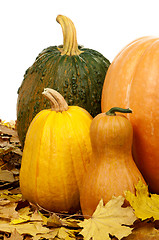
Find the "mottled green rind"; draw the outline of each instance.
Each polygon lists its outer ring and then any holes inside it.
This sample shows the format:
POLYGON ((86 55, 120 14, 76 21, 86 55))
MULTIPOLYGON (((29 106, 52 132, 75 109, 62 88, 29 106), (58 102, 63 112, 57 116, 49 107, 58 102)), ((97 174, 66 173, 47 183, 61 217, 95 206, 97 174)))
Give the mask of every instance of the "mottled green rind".
POLYGON ((80 106, 87 110, 93 117, 101 112, 101 94, 104 81, 106 73, 110 64, 109 60, 106 59, 103 55, 96 51, 91 49, 83 48, 78 47, 83 51, 80 55, 70 56, 64 55, 62 56, 57 46, 53 47, 49 47, 41 52, 36 59, 34 63, 31 67, 27 69, 22 83, 18 91, 17 112, 17 129, 20 141, 23 147, 27 130, 34 116, 41 110, 46 108, 50 108, 50 104, 48 100, 42 95, 44 88, 52 88, 56 90, 61 93, 69 105, 75 105, 80 106))

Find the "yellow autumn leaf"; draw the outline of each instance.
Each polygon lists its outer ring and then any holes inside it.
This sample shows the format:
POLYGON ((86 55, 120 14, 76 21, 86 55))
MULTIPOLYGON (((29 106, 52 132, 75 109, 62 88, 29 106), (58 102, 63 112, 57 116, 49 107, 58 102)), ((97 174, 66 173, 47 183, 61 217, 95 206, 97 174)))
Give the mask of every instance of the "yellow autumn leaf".
POLYGON ((7 120, 7 123, 4 119, 3 122, 0 118, 0 125, 2 125, 12 129, 15 129, 16 127, 16 121, 12 120, 9 122, 7 120))
POLYGON ((28 206, 24 208, 23 208, 18 211, 17 210, 18 216, 19 217, 14 219, 9 223, 12 224, 18 224, 28 222, 30 219, 30 215, 29 217, 30 211, 30 207, 28 206))
POLYGON ((11 194, 11 192, 9 191, 5 191, 1 193, 0 194, 0 202, 2 199, 6 199, 10 201, 11 202, 17 202, 21 200, 22 198, 22 194, 18 193, 20 194, 11 194))
POLYGON ((66 228, 62 227, 60 228, 59 229, 57 236, 59 239, 66 239, 64 240, 68 239, 67 240, 71 239, 75 239, 75 236, 72 236, 75 234, 70 234, 76 232, 74 230, 72 231, 66 228))
POLYGON ((136 219, 136 218, 131 207, 125 207, 127 208, 120 207, 123 205, 124 201, 124 197, 121 196, 117 197, 113 197, 104 207, 103 200, 100 201, 94 213, 91 218, 87 219, 86 218, 83 222, 79 223, 79 226, 83 228, 81 232, 79 233, 83 235, 85 240, 90 240, 91 238, 94 240, 110 240, 110 238, 109 234, 116 237, 120 240, 122 238, 127 236, 132 233, 132 229, 127 225, 131 225, 136 219))
POLYGON ((0 231, 2 232, 6 232, 10 233, 14 231, 16 229, 17 232, 22 235, 23 234, 27 234, 33 236, 37 236, 35 235, 40 234, 49 233, 50 231, 48 228, 44 227, 43 227, 41 223, 36 222, 34 223, 24 223, 15 225, 6 223, 0 224, 0 231))
POLYGON ((32 239, 34 240, 47 239, 51 239, 51 240, 55 239, 64 240, 62 239, 69 240, 75 240, 76 238, 74 232, 76 231, 69 229, 67 229, 63 227, 59 228, 51 228, 48 233, 45 233, 41 234, 37 233, 35 237, 34 235, 32 239))
POLYGON ((41 234, 37 233, 34 237, 33 235, 32 240, 36 240, 47 239, 52 239, 50 240, 55 239, 56 235, 57 236, 59 229, 60 228, 55 228, 51 230, 47 233, 39 233, 41 234))
POLYGON ((135 211, 135 215, 142 220, 149 219, 147 218, 152 218, 155 220, 159 220, 159 195, 155 194, 150 194, 148 190, 148 186, 146 185, 140 180, 136 186, 135 185, 136 191, 136 195, 135 195, 129 191, 128 191, 125 193, 126 201, 127 199, 134 210, 135 211))

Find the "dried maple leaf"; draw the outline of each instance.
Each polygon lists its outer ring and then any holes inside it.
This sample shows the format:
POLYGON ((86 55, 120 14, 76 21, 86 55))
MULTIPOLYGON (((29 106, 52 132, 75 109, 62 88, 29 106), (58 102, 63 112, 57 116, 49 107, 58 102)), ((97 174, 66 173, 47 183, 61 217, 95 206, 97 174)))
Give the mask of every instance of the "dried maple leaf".
POLYGON ((136 218, 131 207, 125 207, 127 208, 120 207, 123 205, 124 201, 124 197, 120 196, 118 197, 113 197, 104 207, 103 202, 103 200, 100 201, 94 213, 90 219, 86 219, 78 225, 83 228, 81 232, 79 233, 83 235, 85 240, 90 240, 91 238, 94 240, 108 240, 110 239, 110 235, 115 236, 120 240, 122 238, 131 234, 132 230, 128 225, 132 225, 136 218))
POLYGON ((23 234, 27 234, 32 236, 36 236, 37 234, 41 234, 48 233, 50 230, 47 228, 42 226, 42 224, 38 222, 33 223, 29 222, 27 223, 23 223, 15 225, 4 223, 5 224, 0 224, 0 231, 2 232, 6 232, 10 233, 14 231, 16 229, 17 232, 22 235, 23 234))
POLYGON ((67 240, 71 240, 76 239, 75 234, 76 231, 74 230, 69 229, 62 227, 60 228, 53 228, 48 231, 48 233, 40 233, 42 234, 37 233, 36 236, 33 236, 33 240, 46 239, 59 239, 63 240, 63 239, 67 240))
POLYGON ((4 238, 4 240, 23 240, 23 236, 20 235, 16 230, 16 228, 11 234, 11 235, 8 239, 5 235, 4 238))
POLYGON ((159 230, 155 229, 152 223, 141 223, 139 227, 135 229, 133 229, 132 234, 127 237, 126 237, 121 240, 159 240, 159 230))
POLYGON ((64 240, 68 239, 67 240, 71 239, 75 239, 75 238, 74 234, 72 234, 70 233, 75 231, 74 230, 70 230, 66 228, 63 227, 59 228, 59 230, 57 236, 59 239, 66 239, 64 240))
POLYGON ((17 211, 15 209, 17 205, 18 204, 14 202, 10 202, 4 206, 2 206, 4 205, 0 206, 0 218, 5 219, 7 219, 9 221, 15 218, 19 218, 17 217, 19 216, 17 211))
POLYGON ((50 227, 61 227, 63 224, 61 218, 60 220, 60 216, 59 218, 54 212, 48 219, 47 222, 47 226, 50 227))
POLYGON ((30 211, 30 207, 28 206, 24 208, 21 208, 18 212, 17 210, 18 214, 18 218, 13 219, 11 222, 11 224, 17 224, 24 223, 30 221, 30 215, 29 217, 30 211))
POLYGON ((80 223, 80 220, 71 219, 70 217, 65 218, 61 218, 54 213, 47 219, 47 224, 46 222, 47 227, 65 227, 79 229, 79 227, 78 223, 80 223))
POLYGON ((78 223, 82 222, 81 221, 77 219, 76 220, 74 219, 69 218, 65 219, 62 219, 63 225, 63 226, 71 228, 75 228, 78 229, 79 227, 78 223))
POLYGON ((2 170, 0 167, 0 182, 14 182, 15 180, 14 176, 12 172, 7 170, 2 170))
POLYGON ((0 199, 0 232, 7 233, 11 233, 14 237, 13 231, 16 230, 17 236, 22 235, 28 235, 33 237, 31 238, 36 240, 45 239, 55 239, 53 238, 61 239, 70 240, 76 239, 75 234, 79 233, 80 229, 67 228, 67 226, 71 224, 69 219, 67 225, 67 220, 64 221, 55 214, 49 217, 46 217, 36 209, 32 208, 31 205, 26 204, 21 201, 20 194, 15 195, 6 190, 6 191, 1 192, 0 199))
POLYGON ((16 167, 16 166, 20 167, 20 165, 22 154, 20 142, 18 136, 16 129, 7 123, 5 123, 1 121, 0 124, 0 162, 1 166, 8 164, 10 168, 12 166, 16 167))
POLYGON ((45 223, 44 222, 44 218, 46 218, 44 215, 43 217, 41 213, 37 211, 37 208, 34 213, 33 211, 33 213, 30 217, 30 221, 37 221, 45 223))
POLYGON ((21 200, 22 198, 22 194, 18 193, 19 194, 12 194, 10 191, 6 190, 2 192, 0 192, 0 204, 1 206, 1 201, 6 200, 8 200, 10 202, 17 202, 21 200))
POLYGON ((32 240, 36 240, 47 239, 52 239, 50 240, 55 239, 56 235, 57 236, 59 229, 60 228, 55 228, 52 230, 49 231, 51 232, 40 234, 38 233, 34 236, 33 236, 32 240))
POLYGON ((126 201, 127 199, 134 210, 137 217, 142 220, 145 220, 149 218, 153 218, 155 220, 159 220, 159 195, 155 194, 150 194, 148 190, 148 186, 146 185, 140 180, 136 186, 135 185, 136 191, 136 195, 128 191, 125 193, 126 201))

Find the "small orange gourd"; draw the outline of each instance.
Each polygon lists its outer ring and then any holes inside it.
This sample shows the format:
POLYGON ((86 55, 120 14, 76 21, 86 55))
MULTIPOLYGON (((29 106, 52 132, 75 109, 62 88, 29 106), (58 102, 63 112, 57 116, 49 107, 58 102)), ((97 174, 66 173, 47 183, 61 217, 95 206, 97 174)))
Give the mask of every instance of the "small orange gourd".
POLYGON ((46 88, 43 93, 50 101, 52 105, 52 109, 46 109, 39 112, 30 124, 26 137, 23 153, 20 174, 20 186, 23 197, 30 202, 38 205, 47 210, 55 212, 63 211, 76 212, 80 207, 79 191, 83 177, 86 171, 92 152, 89 131, 92 118, 88 112, 82 108, 77 106, 68 106, 61 94, 54 90, 46 88))
POLYGON ((93 120, 91 124, 90 130, 90 134, 92 147, 92 158, 90 163, 88 172, 85 176, 81 191, 80 192, 80 199, 82 212, 85 217, 91 216, 95 210, 100 200, 103 199, 104 203, 108 202, 113 196, 123 195, 126 190, 133 192, 135 192, 135 188, 134 186, 140 178, 144 181, 142 176, 135 164, 133 160, 131 151, 132 145, 133 131, 132 126, 129 120, 123 115, 119 114, 115 114, 116 111, 127 113, 131 113, 131 109, 112 108, 106 113, 102 113, 97 115, 93 120))

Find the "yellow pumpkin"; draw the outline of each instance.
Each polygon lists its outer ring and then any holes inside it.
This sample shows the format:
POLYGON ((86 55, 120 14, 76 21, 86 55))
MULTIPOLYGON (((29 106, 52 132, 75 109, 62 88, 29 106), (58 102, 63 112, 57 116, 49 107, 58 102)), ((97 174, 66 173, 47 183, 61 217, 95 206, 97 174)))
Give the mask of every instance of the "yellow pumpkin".
POLYGON ((92 118, 88 112, 82 108, 77 106, 68 106, 61 94, 54 90, 46 88, 43 93, 50 101, 52 105, 52 109, 45 109, 38 113, 32 121, 29 127, 26 137, 23 153, 20 174, 20 187, 24 198, 29 201, 42 207, 47 210, 56 212, 63 211, 74 212, 80 209, 79 196, 79 191, 83 177, 85 173, 90 160, 90 157, 92 152, 89 131, 92 118))
POLYGON ((135 185, 140 178, 144 181, 142 176, 135 164, 133 160, 131 151, 132 145, 133 131, 132 126, 129 120, 123 115, 114 113, 117 111, 122 112, 132 113, 130 109, 113 108, 106 113, 102 113, 97 115, 93 120, 91 124, 90 130, 90 134, 92 146, 92 158, 89 167, 88 173, 85 175, 83 184, 80 193, 80 200, 82 212, 86 218, 91 216, 95 210, 100 200, 103 199, 104 203, 106 203, 114 196, 124 195, 124 191, 128 190, 135 193, 135 185))

